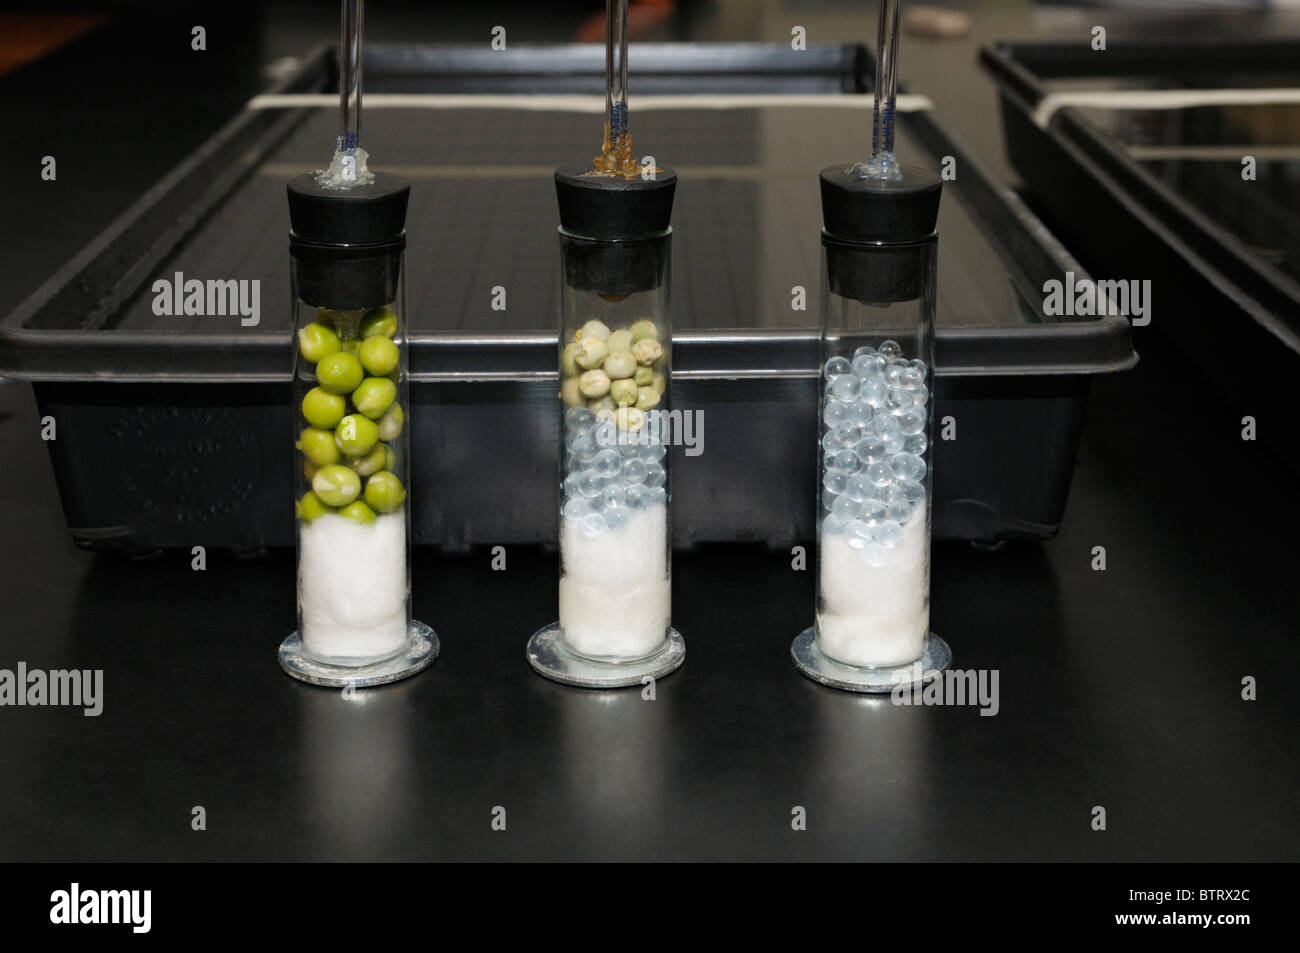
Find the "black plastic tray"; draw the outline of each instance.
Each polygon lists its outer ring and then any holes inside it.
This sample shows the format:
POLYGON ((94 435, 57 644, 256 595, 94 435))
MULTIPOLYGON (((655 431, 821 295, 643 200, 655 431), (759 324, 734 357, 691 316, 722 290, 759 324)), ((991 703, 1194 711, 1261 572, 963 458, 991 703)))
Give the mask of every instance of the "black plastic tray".
MULTIPOLYGON (((333 117, 315 109, 248 110, 220 132, 0 324, 0 375, 34 381, 41 411, 60 420, 60 439, 49 446, 72 535, 81 545, 139 551, 197 543, 249 551, 292 540, 287 261, 283 179, 315 162, 333 117), (161 323, 147 309, 151 279, 178 269, 193 276, 261 278, 264 323, 250 330, 208 321, 161 323), (214 176, 232 154, 240 165, 214 176)), ((547 168, 583 153, 599 117, 498 111, 367 114, 367 142, 379 165, 413 175, 409 265, 416 541, 455 549, 479 543, 550 543, 556 535, 556 418, 552 289, 555 250, 553 193, 547 168), (486 155, 504 168, 485 190, 453 171, 486 155), (487 310, 487 289, 499 282, 511 288, 508 312, 487 310), (509 430, 509 452, 489 436, 509 430)), ((676 463, 674 542, 758 541, 781 547, 811 537, 814 512, 818 254, 817 170, 829 160, 852 157, 862 136, 845 136, 838 111, 808 130, 815 108, 688 109, 638 114, 635 134, 669 149, 682 176, 675 218, 675 400, 706 411, 706 453, 676 463), (789 311, 789 286, 797 281, 808 289, 808 311, 789 311), (775 169, 765 154, 794 148, 775 169)), ((933 164, 951 154, 959 171, 941 217, 937 414, 958 420, 958 438, 936 448, 935 535, 985 541, 1049 536, 1061 521, 1090 375, 1124 369, 1136 362, 1126 321, 1117 318, 1061 323, 1040 314, 1041 283, 1082 269, 1029 212, 924 114, 909 114, 900 133, 913 159, 933 164)), ((649 92, 711 66, 711 88, 858 96, 870 59, 860 47, 814 48, 808 58, 791 56, 787 46, 634 48, 639 90, 649 92)), ((462 74, 461 52, 408 46, 367 50, 368 91, 494 90, 503 80, 497 72, 477 86, 462 74)), ((600 62, 590 51, 524 50, 515 65, 533 92, 599 91, 600 62)), ((329 89, 332 53, 321 51, 281 91, 329 89)), ((869 111, 846 113, 865 130, 869 111)))
MULTIPOLYGON (((980 61, 998 83, 1008 159, 1027 183, 1034 204, 1096 276, 1151 279, 1154 305, 1150 329, 1172 339, 1241 413, 1256 417, 1258 435, 1300 470, 1300 424, 1291 410, 1290 384, 1300 372, 1300 282, 1296 276, 1300 238, 1300 202, 1271 202, 1260 184, 1241 180, 1241 158, 1252 151, 1250 142, 1215 158, 1215 138, 1240 127, 1208 107, 1145 115, 1128 113, 1130 128, 1158 139, 1162 150, 1120 135, 1103 120, 1107 110, 1062 104, 1041 126, 1034 113, 1052 91, 1098 88, 1183 89, 1294 87, 1300 84, 1300 40, 1207 38, 1110 44, 1102 56, 1085 43, 1009 43, 983 48, 980 61), (1179 151, 1210 153, 1195 163, 1178 160, 1179 151), (1226 351, 1249 359, 1226 362, 1226 351), (1242 231, 1247 226, 1265 231, 1253 236, 1242 231)), ((1292 140, 1278 144, 1300 148, 1300 105, 1286 107, 1292 140)), ((1280 160, 1290 164, 1294 184, 1296 156, 1280 160)), ((1276 160, 1259 158, 1260 167, 1276 160)))

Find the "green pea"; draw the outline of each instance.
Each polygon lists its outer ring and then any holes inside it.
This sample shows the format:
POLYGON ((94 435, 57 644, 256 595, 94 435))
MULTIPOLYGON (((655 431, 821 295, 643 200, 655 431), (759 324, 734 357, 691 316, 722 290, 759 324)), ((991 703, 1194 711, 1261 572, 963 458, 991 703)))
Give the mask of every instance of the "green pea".
POLYGON ((663 354, 663 347, 658 341, 650 338, 646 338, 636 342, 631 352, 639 365, 646 366, 653 365, 663 354))
POLYGON ((659 404, 662 395, 661 392, 652 386, 646 386, 638 389, 635 404, 636 408, 642 410, 648 410, 659 404))
POLYGON ((312 480, 312 489, 322 502, 330 506, 338 507, 347 505, 357 498, 361 491, 361 479, 353 470, 341 465, 323 466, 312 480))
POLYGON ((632 378, 638 387, 647 386, 651 385, 653 379, 654 373, 653 369, 649 367, 642 367, 638 366, 632 378))
POLYGON ((657 327, 654 322, 648 319, 643 319, 632 324, 629 329, 632 334, 634 342, 638 342, 642 340, 657 340, 659 336, 659 332, 657 327))
POLYGON ((367 377, 351 395, 353 405, 359 412, 372 419, 379 419, 392 404, 396 396, 396 386, 390 379, 379 377, 367 377))
POLYGON ((561 355, 561 367, 564 374, 570 377, 576 377, 580 371, 576 362, 576 357, 579 351, 579 346, 577 342, 570 342, 564 346, 561 355))
POLYGON ((632 378, 637 367, 637 362, 632 352, 626 350, 611 352, 603 364, 603 370, 612 379, 632 378))
POLYGON ((594 319, 587 322, 577 333, 575 337, 579 340, 590 337, 605 340, 610 336, 610 330, 608 326, 599 320, 594 319))
POLYGON ((302 357, 311 364, 316 364, 323 358, 340 350, 340 341, 335 332, 321 323, 315 322, 306 325, 298 331, 299 347, 302 357))
POLYGON ((579 379, 579 387, 582 394, 589 398, 599 398, 609 393, 611 384, 609 377, 603 370, 597 369, 585 372, 579 379))
POLYGON ((353 355, 343 352, 338 352, 325 356, 316 366, 316 376, 319 384, 326 390, 335 394, 346 394, 356 389, 364 377, 364 370, 359 360, 353 355))
POLYGON ((400 361, 400 351, 393 341, 382 335, 372 335, 360 343, 359 357, 366 371, 375 376, 383 377, 397 368, 400 361))
POLYGON ((373 524, 377 518, 375 512, 364 502, 357 500, 337 510, 339 515, 365 525, 373 524))
POLYGON ((319 468, 316 464, 312 463, 310 460, 304 459, 303 464, 303 473, 306 479, 310 482, 319 468))
POLYGON ((331 429, 336 426, 346 412, 346 399, 340 395, 331 393, 323 388, 317 386, 306 393, 301 403, 302 415, 313 427, 331 429))
POLYGON ((618 404, 637 404, 638 388, 631 379, 615 380, 610 387, 610 395, 618 404))
POLYGON ((399 404, 393 403, 377 423, 378 438, 385 441, 391 441, 401 434, 404 422, 404 412, 399 404))
POLYGON ((334 508, 324 503, 314 491, 308 491, 296 504, 296 512, 299 517, 309 524, 324 515, 334 512, 334 508))
POLYGON ((343 340, 341 346, 341 350, 345 353, 359 359, 361 341, 355 339, 343 340))
POLYGON ((342 453, 350 457, 362 457, 368 454, 379 440, 377 424, 366 417, 356 413, 343 417, 334 433, 334 442, 342 453))
POLYGON ((591 411, 599 416, 600 412, 607 411, 611 412, 617 409, 617 404, 612 397, 608 395, 598 398, 593 398, 587 401, 587 406, 591 411))
POLYGON ((605 340, 597 337, 585 337, 578 342, 578 350, 575 356, 575 362, 580 369, 588 370, 600 367, 608 354, 608 349, 605 340))
POLYGON ((634 407, 619 407, 615 414, 616 424, 620 430, 634 433, 640 430, 646 420, 644 412, 634 407))
POLYGON ((336 445, 334 436, 330 431, 312 427, 308 427, 302 430, 296 446, 303 453, 307 460, 319 467, 336 463, 339 457, 339 449, 336 445))
POLYGON ((398 318, 392 308, 385 306, 381 306, 368 310, 361 321, 360 331, 363 338, 380 335, 390 338, 395 337, 398 326, 398 318))
POLYGON ((385 446, 385 463, 383 469, 395 473, 397 468, 397 457, 395 452, 391 447, 385 446))
POLYGON ((368 476, 384 469, 389 469, 388 458, 392 453, 390 449, 382 444, 377 444, 365 457, 350 458, 348 463, 360 476, 368 476))
POLYGON ((607 346, 610 354, 620 351, 630 350, 634 342, 634 339, 631 331, 626 329, 613 332, 609 336, 607 340, 607 346))
POLYGON ((584 406, 585 401, 581 394, 577 377, 568 377, 561 384, 560 396, 566 406, 574 408, 584 406))
POLYGON ((381 513, 391 513, 400 508, 406 497, 406 491, 397 476, 388 471, 382 471, 370 477, 365 486, 365 501, 374 510, 381 513))
POLYGON ((655 372, 652 377, 651 385, 662 395, 665 391, 667 382, 664 374, 660 372, 655 372))

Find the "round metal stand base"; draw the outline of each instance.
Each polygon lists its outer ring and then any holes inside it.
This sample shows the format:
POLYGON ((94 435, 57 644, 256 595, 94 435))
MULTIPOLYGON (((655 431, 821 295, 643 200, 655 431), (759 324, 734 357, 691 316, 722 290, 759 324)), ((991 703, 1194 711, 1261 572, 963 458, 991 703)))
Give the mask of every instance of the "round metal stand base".
POLYGON ((418 673, 430 665, 436 658, 440 649, 439 639, 433 629, 413 619, 410 624, 406 649, 390 658, 361 666, 338 666, 317 661, 304 654, 300 634, 294 631, 281 645, 278 654, 281 668, 292 677, 314 685, 330 687, 370 687, 398 681, 418 673))
POLYGON ((849 665, 833 660, 821 652, 815 641, 815 627, 810 627, 799 634, 792 643, 791 652, 795 665, 802 674, 822 684, 842 690, 865 693, 887 694, 900 687, 905 689, 922 685, 938 676, 951 662, 951 651, 946 642, 932 632, 927 635, 924 651, 919 659, 899 666, 867 668, 849 665))
POLYGON ((601 661, 580 656, 567 649, 563 643, 558 622, 542 628, 531 637, 527 646, 528 663, 541 675, 567 685, 590 688, 606 689, 640 685, 646 677, 658 679, 674 671, 681 666, 685 658, 685 645, 683 637, 674 629, 670 629, 667 642, 659 651, 642 659, 625 662, 601 661))

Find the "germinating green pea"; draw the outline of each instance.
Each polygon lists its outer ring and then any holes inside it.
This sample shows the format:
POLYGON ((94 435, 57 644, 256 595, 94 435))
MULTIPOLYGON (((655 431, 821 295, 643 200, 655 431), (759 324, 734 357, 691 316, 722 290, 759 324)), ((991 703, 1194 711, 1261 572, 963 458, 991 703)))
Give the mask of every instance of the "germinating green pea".
POLYGON ((361 457, 367 455, 379 440, 378 429, 375 422, 359 414, 352 414, 343 417, 334 433, 334 440, 338 450, 350 457, 361 457))
POLYGON ((654 373, 653 369, 649 367, 642 367, 638 366, 632 378, 638 387, 647 386, 651 385, 653 379, 654 373))
POLYGON ((603 370, 612 379, 631 378, 636 370, 637 362, 631 351, 624 350, 611 352, 603 364, 603 370))
POLYGON ((341 465, 323 466, 312 480, 312 489, 325 505, 337 507, 347 505, 357 498, 361 491, 361 479, 353 470, 341 465))
POLYGON ((576 334, 576 339, 580 340, 587 337, 597 338, 603 340, 608 339, 611 333, 610 328, 601 321, 593 319, 587 322, 576 334))
POLYGON ((356 389, 364 377, 364 370, 359 360, 353 355, 343 352, 326 355, 316 366, 316 376, 319 384, 326 390, 335 394, 346 394, 356 389))
POLYGON ((619 351, 630 350, 634 342, 634 339, 631 331, 625 329, 612 332, 607 339, 607 346, 610 353, 619 351))
POLYGON ((348 518, 365 525, 372 524, 376 521, 376 514, 366 503, 357 500, 337 510, 338 515, 348 518))
POLYGON ((361 342, 358 355, 366 371, 372 375, 383 377, 396 369, 400 361, 400 353, 396 343, 382 335, 372 335, 361 342))
POLYGON ((632 353, 639 365, 649 366, 655 363, 663 354, 663 347, 658 341, 650 338, 645 338, 636 342, 633 347, 632 353))
POLYGON ((334 436, 330 431, 313 427, 309 427, 302 430, 296 446, 303 453, 307 460, 319 467, 329 465, 337 462, 339 455, 339 449, 335 443, 334 436))
POLYGON ((402 431, 404 420, 404 412, 399 404, 393 403, 376 424, 379 440, 390 441, 396 438, 402 431))
MULTIPOLYGON (((356 409, 369 418, 376 419, 381 418, 392 404, 396 396, 396 386, 391 380, 381 377, 368 377, 353 391, 351 399, 356 409)), ((378 340, 387 340, 385 337, 378 340)))
POLYGON ((599 398, 609 393, 611 384, 609 377, 603 370, 596 369, 585 372, 579 379, 579 387, 582 394, 589 398, 599 398))
POLYGON ((643 319, 632 324, 629 329, 632 335, 634 342, 638 342, 642 340, 657 340, 659 336, 659 332, 657 327, 654 322, 648 319, 643 319))
POLYGON ((332 430, 346 413, 346 400, 343 396, 329 392, 320 386, 306 392, 301 403, 302 416, 314 427, 332 430))
POLYGON ((579 347, 575 357, 575 362, 579 368, 586 370, 597 368, 601 365, 608 354, 608 349, 605 341, 595 337, 585 337, 578 342, 579 347))
POLYGON ((315 492, 309 490, 296 504, 295 510, 298 516, 309 524, 324 515, 334 512, 334 508, 325 504, 315 492))
POLYGON ((370 477, 365 486, 365 501, 374 511, 382 513, 391 513, 400 508, 406 497, 406 490, 396 475, 388 471, 382 471, 370 477))
POLYGON ((333 330, 318 322, 313 322, 300 329, 298 335, 300 352, 303 358, 310 363, 315 364, 327 355, 338 352, 341 346, 338 336, 333 330))
POLYGON ((391 338, 396 335, 398 324, 397 316, 393 310, 385 305, 368 310, 360 323, 360 333, 363 338, 380 335, 391 338))
POLYGON ((662 396, 661 392, 656 389, 652 386, 638 388, 637 398, 635 402, 636 408, 642 410, 648 410, 659 404, 662 396))
POLYGON ((360 476, 369 476, 381 470, 388 469, 388 456, 392 454, 391 450, 382 444, 378 444, 364 457, 349 458, 348 463, 360 476))
POLYGON ((610 395, 617 404, 633 404, 637 403, 638 388, 632 380, 627 379, 613 381, 610 388, 610 395))

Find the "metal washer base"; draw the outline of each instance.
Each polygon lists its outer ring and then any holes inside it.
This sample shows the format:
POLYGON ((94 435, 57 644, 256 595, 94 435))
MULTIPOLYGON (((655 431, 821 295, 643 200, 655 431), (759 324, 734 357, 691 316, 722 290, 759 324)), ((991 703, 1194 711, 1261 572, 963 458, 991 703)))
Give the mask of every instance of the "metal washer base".
POLYGON ((303 652, 300 634, 295 631, 281 644, 278 654, 280 666, 290 676, 306 683, 328 687, 372 687, 397 681, 416 674, 429 666, 439 654, 440 642, 434 630, 418 620, 412 620, 408 632, 408 643, 405 651, 387 659, 366 665, 353 667, 331 665, 311 659, 303 652))
POLYGON ((567 685, 588 688, 607 689, 641 685, 644 678, 649 677, 657 679, 669 674, 681 666, 685 658, 685 642, 677 630, 670 628, 667 644, 658 652, 643 659, 629 662, 605 662, 576 655, 565 647, 560 636, 560 627, 557 621, 541 629, 532 636, 527 645, 527 659, 532 668, 543 676, 567 685))
POLYGON ((791 654, 795 665, 802 674, 815 681, 837 689, 862 693, 887 694, 900 687, 915 687, 931 681, 950 665, 952 656, 950 648, 945 641, 933 633, 928 633, 923 654, 918 660, 900 666, 867 668, 849 665, 835 661, 822 653, 815 642, 815 627, 810 627, 798 635, 791 645, 791 654), (916 678, 916 667, 920 664, 920 677, 916 678))

